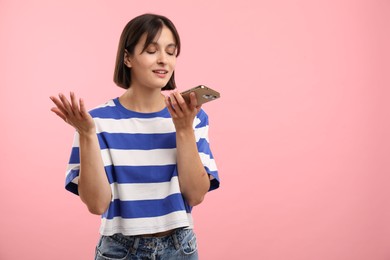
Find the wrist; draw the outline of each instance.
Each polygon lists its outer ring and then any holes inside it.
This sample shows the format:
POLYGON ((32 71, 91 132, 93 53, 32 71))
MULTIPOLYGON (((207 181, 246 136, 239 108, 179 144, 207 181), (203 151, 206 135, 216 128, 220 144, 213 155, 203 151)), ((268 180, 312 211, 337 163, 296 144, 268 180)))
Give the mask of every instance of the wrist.
POLYGON ((194 135, 194 129, 191 127, 186 127, 188 128, 184 128, 176 129, 176 134, 180 136, 190 136, 194 135))
POLYGON ((80 138, 84 139, 88 139, 96 137, 96 132, 94 128, 93 130, 87 131, 78 131, 78 133, 80 137, 80 138))

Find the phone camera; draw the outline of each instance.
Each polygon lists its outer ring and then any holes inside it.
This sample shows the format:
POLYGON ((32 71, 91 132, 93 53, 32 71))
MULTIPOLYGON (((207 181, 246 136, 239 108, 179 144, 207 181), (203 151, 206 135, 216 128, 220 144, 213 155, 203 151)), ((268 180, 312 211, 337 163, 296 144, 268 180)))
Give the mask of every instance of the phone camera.
POLYGON ((204 93, 203 98, 208 99, 212 99, 210 100, 216 99, 216 96, 215 95, 205 94, 204 93))

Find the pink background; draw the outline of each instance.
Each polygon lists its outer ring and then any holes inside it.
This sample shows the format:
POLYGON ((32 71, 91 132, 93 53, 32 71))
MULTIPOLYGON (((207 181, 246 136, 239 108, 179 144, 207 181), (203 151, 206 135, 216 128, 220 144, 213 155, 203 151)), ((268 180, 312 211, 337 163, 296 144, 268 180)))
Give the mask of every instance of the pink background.
POLYGON ((73 91, 85 98, 89 109, 123 93, 112 81, 116 49, 122 28, 133 17, 145 12, 156 12, 170 17, 177 26, 182 38, 183 49, 177 65, 177 81, 181 90, 200 84, 206 84, 222 92, 222 99, 203 106, 210 115, 212 148, 218 164, 222 181, 220 189, 207 195, 204 203, 194 209, 201 259, 330 260, 390 260, 390 123, 389 30, 390 2, 385 0, 321 1, 244 1, 180 1, 75 1, 22 1, 0 0, 0 105, 2 146, 0 170, 2 178, 0 186, 1 214, 0 259, 92 259, 98 236, 99 216, 90 215, 80 199, 64 190, 64 174, 74 131, 49 111, 52 105, 48 96, 73 91))

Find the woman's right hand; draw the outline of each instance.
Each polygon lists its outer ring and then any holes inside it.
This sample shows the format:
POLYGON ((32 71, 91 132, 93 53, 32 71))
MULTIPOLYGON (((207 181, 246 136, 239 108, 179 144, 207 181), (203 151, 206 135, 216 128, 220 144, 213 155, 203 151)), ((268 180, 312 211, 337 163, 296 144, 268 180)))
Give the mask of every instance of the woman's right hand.
POLYGON ((85 107, 84 100, 80 98, 79 102, 77 102, 75 95, 72 91, 70 94, 70 102, 61 92, 58 97, 51 96, 50 98, 56 106, 56 107, 51 108, 51 111, 61 118, 67 123, 72 126, 77 130, 79 134, 83 135, 94 134, 96 133, 94 120, 88 112, 85 107))

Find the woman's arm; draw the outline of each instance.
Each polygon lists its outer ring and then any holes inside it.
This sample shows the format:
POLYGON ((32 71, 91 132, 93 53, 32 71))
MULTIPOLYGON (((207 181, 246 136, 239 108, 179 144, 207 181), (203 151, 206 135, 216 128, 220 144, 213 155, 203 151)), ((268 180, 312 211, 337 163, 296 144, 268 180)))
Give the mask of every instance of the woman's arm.
POLYGON ((186 199, 190 206, 195 206, 201 203, 205 195, 208 191, 210 187, 210 180, 201 160, 198 152, 193 125, 194 118, 200 110, 200 106, 197 106, 197 102, 194 93, 190 94, 191 103, 188 105, 177 91, 171 94, 170 98, 166 97, 166 104, 174 122, 176 130, 177 156, 178 173, 180 188, 183 195, 186 199))
POLYGON ((93 214, 102 215, 107 209, 111 200, 111 190, 104 168, 97 136, 96 134, 80 134, 80 170, 78 184, 78 189, 80 198, 87 206, 89 211, 93 214))
POLYGON ((78 105, 74 93, 70 93, 71 102, 69 102, 63 94, 59 94, 59 99, 55 97, 50 97, 56 106, 50 109, 66 122, 75 128, 79 135, 80 163, 80 170, 78 184, 78 190, 80 198, 87 206, 91 213, 100 215, 104 213, 108 207, 111 200, 111 190, 104 168, 103 160, 102 159, 94 121, 90 114, 85 109, 84 101, 81 98, 78 105))

